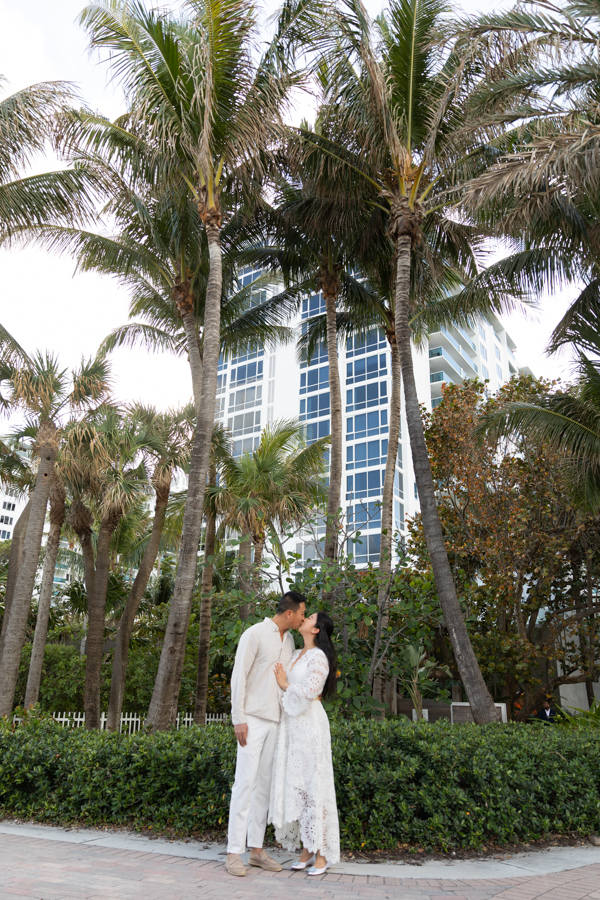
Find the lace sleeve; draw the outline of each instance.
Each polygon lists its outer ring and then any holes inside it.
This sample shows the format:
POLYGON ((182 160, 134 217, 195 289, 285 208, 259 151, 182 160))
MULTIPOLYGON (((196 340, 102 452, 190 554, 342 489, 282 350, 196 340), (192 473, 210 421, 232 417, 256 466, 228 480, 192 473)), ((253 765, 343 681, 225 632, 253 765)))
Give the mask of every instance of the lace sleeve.
POLYGON ((289 716, 298 716, 305 712, 313 701, 317 699, 321 694, 329 672, 329 666, 325 654, 321 651, 317 651, 310 654, 306 661, 307 667, 305 676, 301 682, 289 685, 282 698, 282 707, 289 716))

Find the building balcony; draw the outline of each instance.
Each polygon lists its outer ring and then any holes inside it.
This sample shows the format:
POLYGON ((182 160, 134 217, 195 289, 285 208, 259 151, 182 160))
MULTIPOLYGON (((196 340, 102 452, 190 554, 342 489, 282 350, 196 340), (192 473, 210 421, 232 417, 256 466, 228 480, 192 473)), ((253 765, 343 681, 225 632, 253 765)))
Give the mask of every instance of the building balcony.
POLYGON ((442 395, 442 384, 456 383, 456 379, 451 377, 448 373, 442 370, 443 371, 434 372, 430 374, 431 394, 432 398, 440 398, 442 395))

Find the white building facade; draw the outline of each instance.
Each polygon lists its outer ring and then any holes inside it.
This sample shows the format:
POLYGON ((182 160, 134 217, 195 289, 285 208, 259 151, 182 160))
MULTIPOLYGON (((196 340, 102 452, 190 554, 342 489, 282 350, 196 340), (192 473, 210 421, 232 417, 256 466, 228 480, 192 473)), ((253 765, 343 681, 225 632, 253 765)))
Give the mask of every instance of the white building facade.
MULTIPOLYGON (((342 502, 350 527, 361 532, 360 542, 349 547, 358 565, 379 561, 381 519, 380 508, 388 446, 389 406, 391 391, 391 350, 383 332, 375 329, 365 336, 354 336, 338 347, 344 423, 342 502)), ((321 345, 310 360, 300 360, 293 343, 266 350, 254 348, 220 363, 217 397, 217 416, 232 433, 236 455, 256 448, 264 425, 280 420, 298 418, 305 423, 308 443, 330 434, 329 366, 326 347, 321 345)), ((430 410, 441 401, 442 385, 476 377, 489 381, 492 392, 519 371, 514 342, 498 319, 476 325, 476 329, 448 328, 432 334, 425 348, 414 348, 414 367, 419 400, 430 410)), ((402 411, 394 488, 393 530, 401 535, 406 533, 406 519, 418 512, 419 507, 405 417, 402 411)), ((304 299, 302 312, 294 324, 299 331, 307 320, 326 311, 321 293, 304 299)), ((314 542, 302 545, 303 558, 319 558, 314 542)), ((247 285, 261 273, 246 270, 240 277, 247 285)))
POLYGON ((26 504, 27 500, 20 497, 13 491, 5 487, 0 484, 0 541, 10 540, 13 535, 15 525, 26 504))

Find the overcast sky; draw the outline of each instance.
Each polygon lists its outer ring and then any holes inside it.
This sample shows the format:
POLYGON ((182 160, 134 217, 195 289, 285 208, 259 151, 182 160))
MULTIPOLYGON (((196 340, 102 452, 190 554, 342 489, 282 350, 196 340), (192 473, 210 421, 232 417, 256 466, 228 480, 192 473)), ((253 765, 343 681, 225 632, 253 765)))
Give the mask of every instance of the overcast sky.
MULTIPOLYGON (((28 351, 48 349, 57 353, 64 366, 76 365, 82 356, 91 356, 103 338, 113 329, 127 321, 128 295, 112 279, 88 274, 74 275, 74 263, 69 257, 59 258, 31 248, 23 250, 0 251, 1 322, 28 351)), ((8 81, 9 93, 38 81, 59 79, 75 83, 87 104, 112 118, 122 111, 123 99, 117 86, 107 83, 106 67, 87 52, 86 36, 75 20, 83 6, 82 0, 0 0, 0 72, 8 81)), ((123 400, 139 399, 163 408, 188 402, 191 392, 187 362, 164 355, 149 356, 145 351, 120 350, 112 356, 116 395, 123 400)), ((545 357, 544 352, 548 336, 566 308, 570 297, 565 293, 545 299, 539 313, 528 320, 518 313, 504 321, 517 344, 520 365, 529 365, 535 374, 555 377, 568 374, 568 361, 545 357)), ((461 0, 460 11, 482 11, 493 6, 483 0, 461 0)), ((380 0, 364 0, 372 15, 378 13, 384 4, 380 0)), ((277 6, 270 0, 266 8, 271 11, 277 6)))

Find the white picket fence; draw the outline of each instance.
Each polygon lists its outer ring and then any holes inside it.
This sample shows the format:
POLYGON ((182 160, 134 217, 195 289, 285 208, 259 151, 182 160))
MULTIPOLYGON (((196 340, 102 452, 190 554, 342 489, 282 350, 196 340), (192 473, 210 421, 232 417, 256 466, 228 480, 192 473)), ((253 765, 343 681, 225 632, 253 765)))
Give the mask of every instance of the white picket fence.
MULTIPOLYGON (((57 723, 65 727, 72 728, 85 726, 85 712, 55 712, 51 714, 57 723)), ((134 734, 143 728, 145 716, 134 713, 121 713, 120 733, 134 734)), ((227 722, 230 717, 225 714, 206 714, 206 724, 214 724, 227 722)), ((189 713, 182 716, 178 714, 176 728, 187 727, 193 724, 193 715, 189 713)), ((105 730, 107 715, 103 712, 101 716, 100 728, 105 730)))

